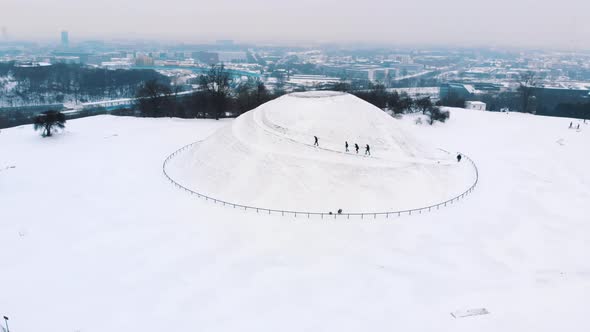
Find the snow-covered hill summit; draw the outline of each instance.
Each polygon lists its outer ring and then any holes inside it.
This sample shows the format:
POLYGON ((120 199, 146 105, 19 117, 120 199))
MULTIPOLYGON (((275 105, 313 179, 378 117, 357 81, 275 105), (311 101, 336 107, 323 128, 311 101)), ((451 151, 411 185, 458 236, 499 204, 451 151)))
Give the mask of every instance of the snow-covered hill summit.
MULTIPOLYGON (((346 212, 380 212, 416 208, 438 203, 461 193, 474 182, 474 171, 471 163, 457 163, 454 154, 443 152, 436 144, 412 135, 407 128, 409 124, 393 118, 374 106, 350 94, 331 91, 316 91, 290 94, 267 103, 241 116, 170 163, 170 175, 186 187, 209 196, 240 204, 276 209, 319 212, 334 211, 341 208, 346 212), (364 153, 367 143, 370 147, 371 156, 364 153), (314 146, 314 136, 318 137, 319 146, 314 146), (345 142, 349 143, 349 152, 345 152, 345 142), (361 146, 357 155, 355 143, 361 146)), ((461 147, 443 147, 459 150, 461 147)))

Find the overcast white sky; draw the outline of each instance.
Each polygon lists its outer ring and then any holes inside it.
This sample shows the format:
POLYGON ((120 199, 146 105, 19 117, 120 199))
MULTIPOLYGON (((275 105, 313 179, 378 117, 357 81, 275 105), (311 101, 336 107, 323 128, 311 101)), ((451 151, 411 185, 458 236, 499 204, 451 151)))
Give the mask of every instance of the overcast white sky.
POLYGON ((68 30, 72 41, 90 38, 134 38, 198 42, 222 39, 251 42, 290 42, 299 41, 322 42, 358 42, 396 44, 431 44, 455 46, 491 45, 500 46, 527 46, 578 49, 590 49, 590 0, 408 0, 404 1, 386 0, 290 0, 286 1, 254 0, 91 0, 0 0, 0 26, 5 26, 11 37, 22 39, 58 39, 60 29, 68 30))

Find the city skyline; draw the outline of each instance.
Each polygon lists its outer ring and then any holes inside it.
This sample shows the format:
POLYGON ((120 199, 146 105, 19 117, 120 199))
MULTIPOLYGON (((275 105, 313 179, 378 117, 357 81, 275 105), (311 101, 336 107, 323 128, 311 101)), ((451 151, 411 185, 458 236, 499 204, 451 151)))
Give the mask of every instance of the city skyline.
POLYGON ((244 4, 226 0, 209 3, 172 0, 166 4, 133 0, 118 1, 110 0, 83 4, 70 0, 60 0, 50 3, 40 0, 18 1, 10 0, 2 6, 7 17, 0 17, 0 25, 7 28, 11 39, 37 41, 59 41, 59 33, 64 30, 71 31, 71 42, 89 39, 126 39, 192 43, 213 41, 219 39, 232 39, 238 42, 295 44, 300 43, 359 43, 383 45, 422 45, 528 47, 574 49, 590 49, 590 42, 585 36, 590 35, 590 23, 584 16, 590 9, 590 4, 579 0, 566 0, 558 3, 551 1, 517 1, 500 0, 490 4, 477 4, 464 0, 452 0, 445 2, 426 0, 399 4, 378 0, 368 0, 362 4, 329 0, 314 1, 304 0, 293 3, 270 4, 257 0, 244 4), (562 8, 568 8, 567 14, 562 8))

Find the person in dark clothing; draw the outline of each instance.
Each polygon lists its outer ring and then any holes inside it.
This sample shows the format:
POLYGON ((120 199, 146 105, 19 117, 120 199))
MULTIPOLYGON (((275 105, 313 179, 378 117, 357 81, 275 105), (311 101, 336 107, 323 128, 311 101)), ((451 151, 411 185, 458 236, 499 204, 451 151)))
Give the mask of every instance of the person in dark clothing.
POLYGON ((370 147, 367 143, 365 149, 365 155, 371 155, 370 151, 370 147))
POLYGON ((359 146, 356 142, 355 144, 355 148, 357 155, 359 151, 359 146))
POLYGON ((578 131, 580 128, 580 124, 578 122, 577 127, 578 131))
POLYGON ((456 156, 458 162, 460 162, 462 158, 461 154, 458 154, 457 157, 456 156))
POLYGON ((316 136, 314 136, 315 142, 314 141, 314 146, 319 146, 318 137, 316 136))
POLYGON ((573 122, 570 122, 569 128, 571 129, 573 125, 573 122))
POLYGON ((347 141, 345 141, 345 152, 349 152, 349 145, 347 141))
POLYGON ((338 214, 342 214, 342 209, 338 209, 337 212, 338 214))

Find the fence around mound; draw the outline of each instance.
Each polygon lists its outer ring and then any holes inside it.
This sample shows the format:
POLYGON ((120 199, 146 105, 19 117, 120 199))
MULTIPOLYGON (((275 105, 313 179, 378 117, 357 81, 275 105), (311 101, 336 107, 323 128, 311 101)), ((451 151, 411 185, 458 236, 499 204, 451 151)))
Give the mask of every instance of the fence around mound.
MULTIPOLYGON (((473 192, 479 181, 479 172, 476 164, 470 157, 462 153, 463 160, 467 160, 473 166, 475 174, 475 179, 470 187, 460 194, 452 198, 442 202, 428 206, 404 210, 381 212, 361 212, 345 213, 315 212, 284 210, 257 207, 234 203, 211 197, 188 188, 175 181, 166 171, 166 166, 170 161, 181 153, 193 147, 202 141, 196 141, 182 147, 171 154, 165 159, 162 165, 162 171, 166 178, 176 187, 195 196, 220 205, 237 209, 242 209, 245 211, 253 211, 259 213, 308 218, 314 217, 327 218, 343 218, 350 219, 350 217, 354 217, 362 219, 367 218, 388 217, 400 217, 404 215, 420 214, 433 211, 451 205, 464 198, 468 195, 473 192)), ((443 151, 448 152, 448 151, 441 149, 443 151)))

